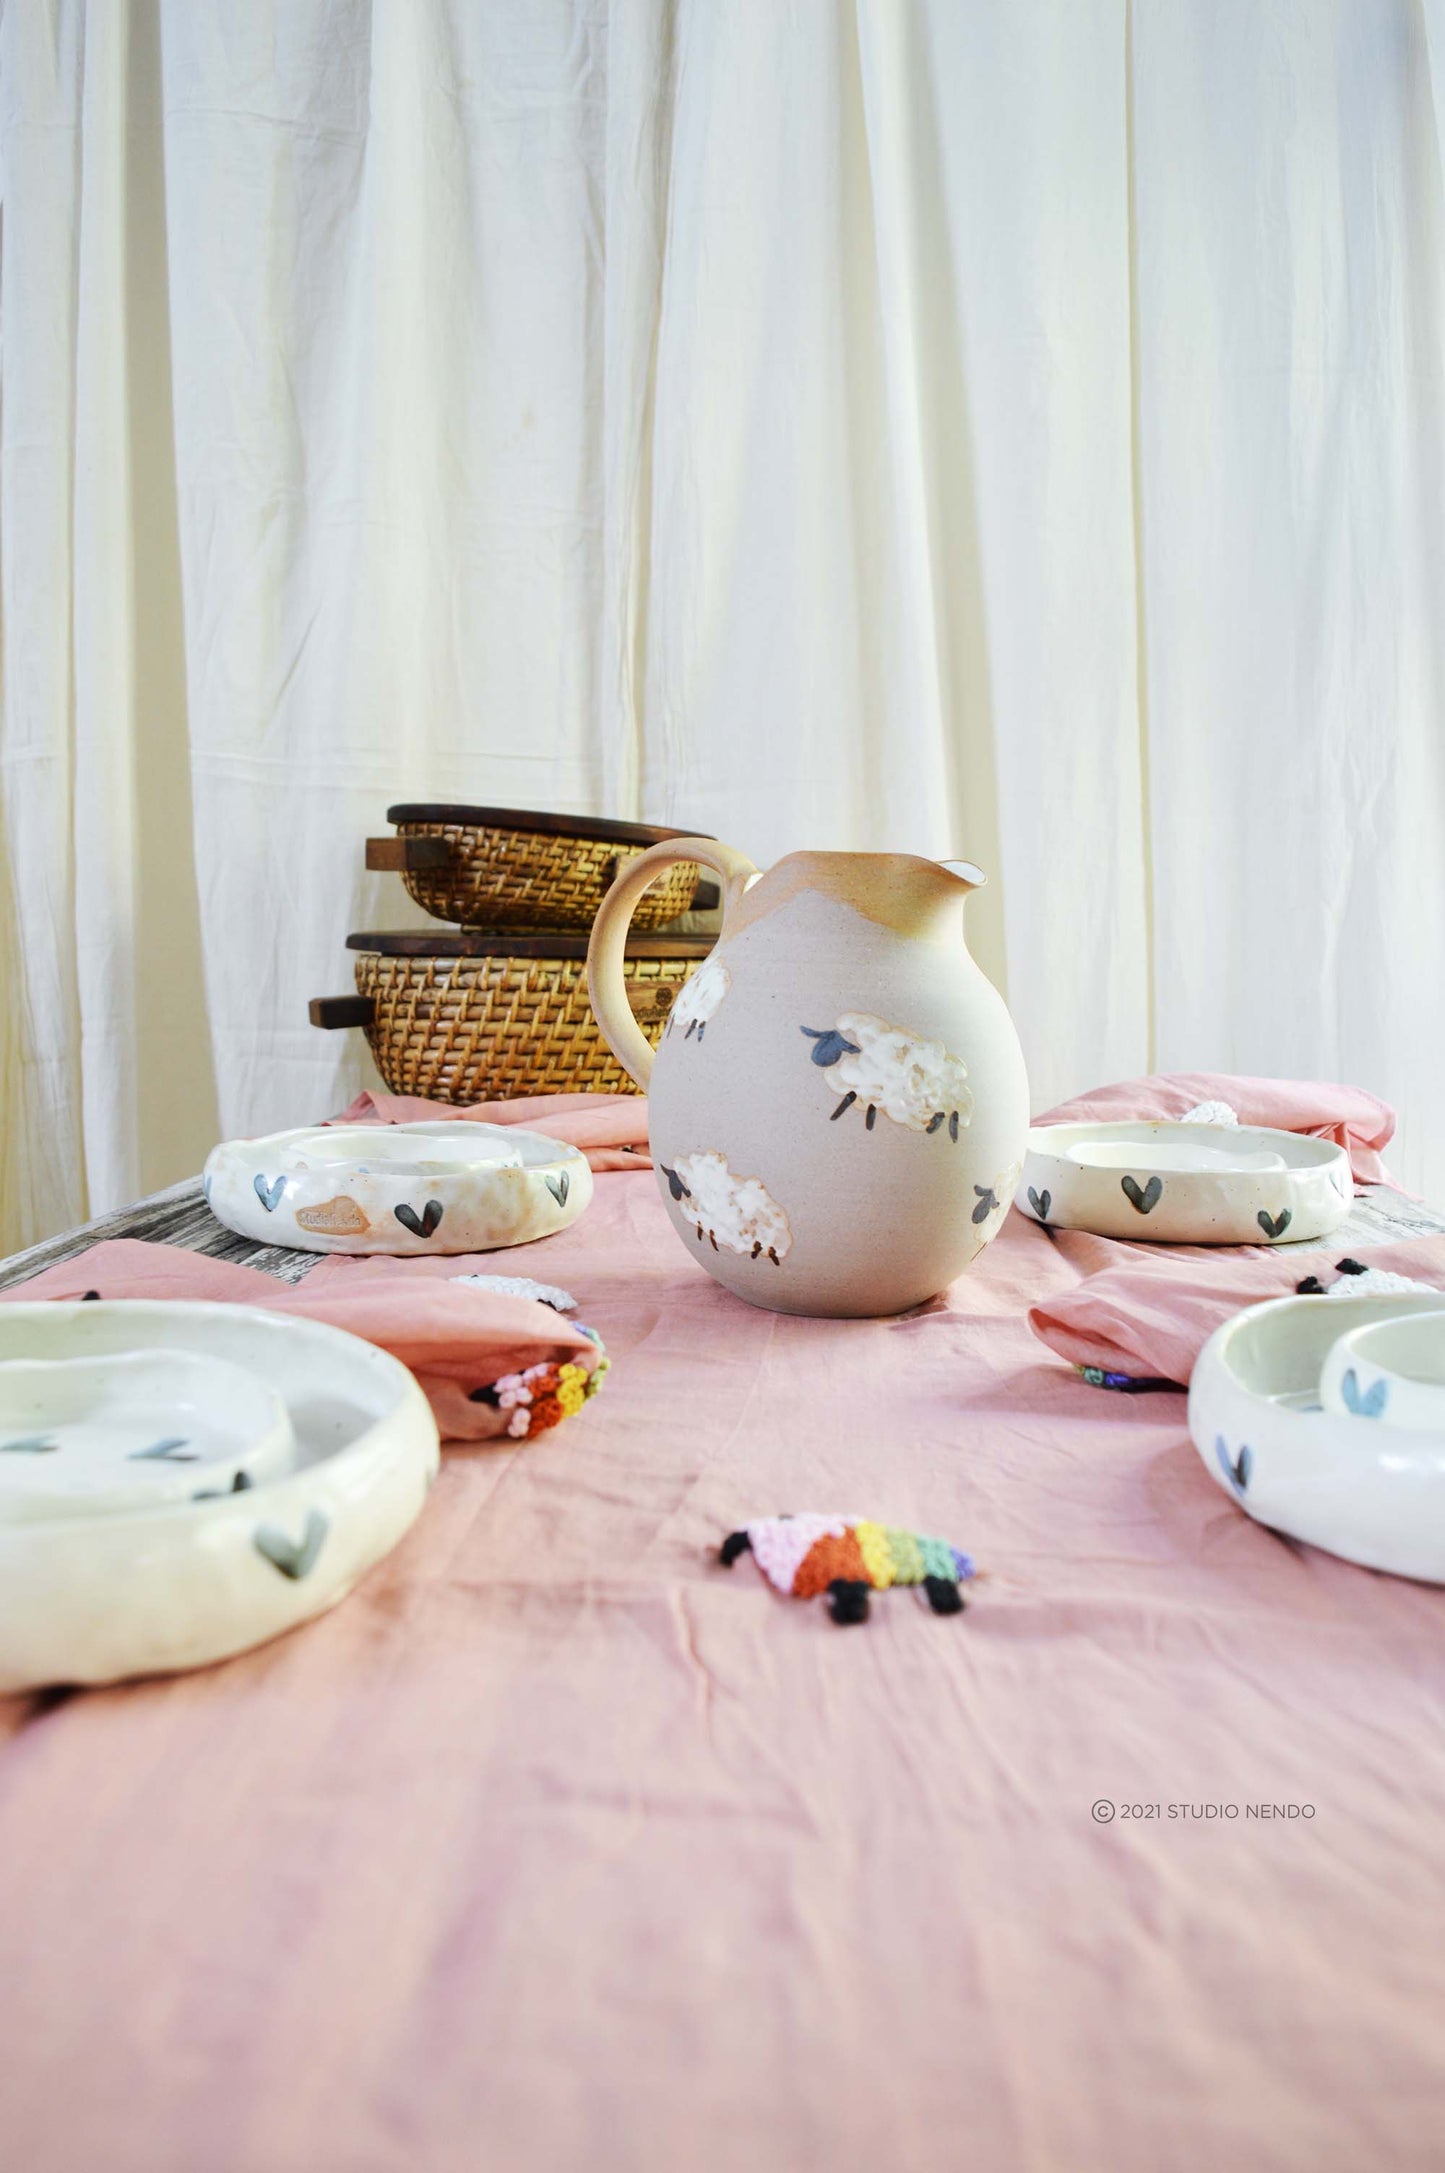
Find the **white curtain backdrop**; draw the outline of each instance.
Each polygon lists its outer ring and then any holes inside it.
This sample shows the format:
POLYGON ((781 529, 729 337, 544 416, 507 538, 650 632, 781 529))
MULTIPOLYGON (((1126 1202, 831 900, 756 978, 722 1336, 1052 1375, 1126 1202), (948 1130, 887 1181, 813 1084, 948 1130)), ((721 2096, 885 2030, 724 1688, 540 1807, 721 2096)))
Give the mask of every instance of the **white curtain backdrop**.
POLYGON ((1445 184, 1440 157, 1445 15, 1408 0, 540 0, 4 0, 0 24, 0 566, 4 605, 0 710, 0 1237, 12 1245, 196 1166, 213 1137, 307 1120, 344 1102, 363 1075, 359 1039, 313 1032, 306 999, 349 986, 348 929, 407 921, 396 879, 363 874, 360 844, 395 798, 448 798, 604 812, 714 831, 764 861, 801 844, 969 855, 992 871, 970 931, 1020 1023, 1036 1101, 1156 1065, 1337 1077, 1373 1087, 1401 1109, 1400 1172, 1445 1197, 1445 740, 1445 184))

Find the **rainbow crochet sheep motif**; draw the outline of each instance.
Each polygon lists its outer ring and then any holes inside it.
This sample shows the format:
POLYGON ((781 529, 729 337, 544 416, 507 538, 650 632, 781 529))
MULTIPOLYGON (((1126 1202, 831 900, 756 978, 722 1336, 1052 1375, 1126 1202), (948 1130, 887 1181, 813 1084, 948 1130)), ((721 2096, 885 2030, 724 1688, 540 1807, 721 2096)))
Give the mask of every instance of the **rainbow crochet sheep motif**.
POLYGON ((780 1593, 808 1599, 826 1591, 833 1620, 844 1625, 867 1620, 870 1591, 894 1585, 922 1585, 932 1609, 939 1614, 956 1614, 964 1608, 961 1584, 975 1575, 973 1559, 941 1539, 842 1515, 806 1514, 759 1519, 730 1534, 720 1549, 720 1562, 729 1568, 743 1552, 751 1551, 762 1573, 780 1593))

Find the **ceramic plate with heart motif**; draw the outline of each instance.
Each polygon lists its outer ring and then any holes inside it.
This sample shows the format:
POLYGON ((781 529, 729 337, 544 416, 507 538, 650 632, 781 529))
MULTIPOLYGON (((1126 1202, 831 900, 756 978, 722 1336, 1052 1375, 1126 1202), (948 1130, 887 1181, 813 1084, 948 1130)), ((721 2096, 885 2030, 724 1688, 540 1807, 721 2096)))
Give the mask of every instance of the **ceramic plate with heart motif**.
POLYGON ((199 1365, 216 1380, 237 1370, 277 1399, 295 1442, 284 1468, 258 1476, 249 1487, 217 1491, 218 1463, 196 1472, 188 1494, 119 1513, 0 1516, 0 1694, 60 1683, 97 1683, 208 1664, 268 1640, 331 1607, 401 1538, 419 1513, 438 1462, 437 1428, 429 1403, 411 1373, 387 1352, 327 1324, 242 1305, 104 1301, 0 1305, 0 1366, 100 1367, 144 1353, 148 1367, 168 1367, 199 1396, 199 1365))
POLYGON ((0 1364, 0 1520, 132 1511, 190 1499, 203 1487, 219 1494, 249 1488, 290 1468, 295 1458, 294 1432, 286 1407, 265 1381, 227 1360, 199 1352, 139 1350, 58 1360, 12 1358, 0 1364))
POLYGON ((210 1209, 226 1226, 256 1241, 321 1252, 407 1255, 476 1252, 514 1246, 556 1233, 576 1220, 593 1198, 592 1172, 580 1149, 536 1132, 458 1119, 390 1126, 339 1125, 302 1129, 216 1147, 206 1162, 204 1182, 210 1209))
POLYGON ((1365 1297, 1291 1296, 1244 1309, 1213 1334, 1195 1363, 1189 1390, 1188 1420, 1191 1437, 1209 1475, 1247 1514, 1269 1527, 1367 1567, 1445 1584, 1445 1429, 1429 1432, 1390 1425, 1379 1410, 1333 1412, 1321 1407, 1321 1375, 1339 1338, 1377 1323, 1431 1316, 1430 1333, 1439 1330, 1441 1294, 1429 1290, 1417 1296, 1395 1293, 1365 1297))
POLYGON ((1319 1241, 1345 1221, 1354 1195, 1346 1150, 1328 1141, 1267 1128, 1169 1122, 1054 1125, 1032 1129, 1015 1204, 1027 1217, 1051 1227, 1078 1229, 1117 1239, 1180 1244, 1253 1245, 1319 1241))

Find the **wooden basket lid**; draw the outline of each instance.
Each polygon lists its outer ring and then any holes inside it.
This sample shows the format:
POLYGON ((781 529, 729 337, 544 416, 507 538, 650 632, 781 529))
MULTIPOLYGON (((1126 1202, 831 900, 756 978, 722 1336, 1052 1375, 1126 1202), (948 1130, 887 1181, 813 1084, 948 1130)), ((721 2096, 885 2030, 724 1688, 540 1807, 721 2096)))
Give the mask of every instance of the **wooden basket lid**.
MULTIPOLYGON (((586 960, 589 936, 578 932, 536 933, 459 929, 443 932, 424 929, 386 932, 354 932, 346 937, 347 948, 387 956, 434 957, 505 957, 529 959, 586 960)), ((629 937, 625 954, 631 959, 692 961, 707 956, 719 939, 714 935, 671 934, 666 931, 629 937)))
POLYGON ((444 803, 398 803, 387 810, 387 820, 395 825, 434 824, 532 832, 643 846, 647 846, 676 838, 711 835, 693 830, 663 828, 611 819, 529 810, 444 803))

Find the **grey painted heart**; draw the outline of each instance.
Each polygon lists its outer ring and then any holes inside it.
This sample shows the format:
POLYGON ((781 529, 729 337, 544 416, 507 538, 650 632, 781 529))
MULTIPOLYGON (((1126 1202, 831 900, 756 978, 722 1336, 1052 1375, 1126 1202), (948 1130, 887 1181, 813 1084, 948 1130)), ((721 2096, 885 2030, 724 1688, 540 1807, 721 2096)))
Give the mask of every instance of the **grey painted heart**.
POLYGON ((1040 1193, 1030 1186, 1027 1194, 1030 1205, 1040 1222, 1047 1222, 1051 1206, 1051 1193, 1047 1188, 1040 1193))
POLYGON ((1125 1174, 1121 1180, 1122 1189, 1133 1207, 1140 1213, 1146 1215, 1152 1211, 1162 1195, 1163 1187, 1162 1178, 1156 1172, 1142 1189, 1132 1175, 1125 1174))
POLYGON ((560 1207, 565 1207, 570 1189, 570 1174, 564 1170, 556 1176, 546 1175, 544 1180, 547 1188, 560 1207))
POLYGON ((192 1495, 191 1500, 212 1500, 225 1498, 228 1493, 233 1494, 248 1490, 252 1487, 253 1483, 249 1475, 243 1470, 237 1470, 234 1475, 230 1489, 215 1490, 201 1490, 192 1495))
POLYGON ((397 1206, 394 1211, 396 1219, 407 1229, 415 1235, 426 1239, 431 1237, 443 1219, 444 1210, 442 1202, 434 1198, 427 1202, 420 1217, 410 1205, 403 1203, 397 1206))
POLYGON ((127 1460, 154 1460, 191 1461, 196 1460, 197 1452, 180 1453, 187 1450, 187 1437, 169 1437, 142 1451, 132 1452, 127 1460))
POLYGON ((284 1175, 278 1175, 269 1185, 263 1174, 258 1172, 254 1178, 254 1189, 261 1203, 269 1212, 273 1212, 278 1204, 284 1191, 286 1179, 284 1175))
POLYGON ((1388 1399, 1389 1383, 1384 1376, 1379 1377, 1368 1391, 1361 1391, 1355 1368, 1346 1369, 1341 1381, 1341 1395, 1348 1411, 1355 1415, 1378 1419, 1384 1410, 1388 1399))
POLYGON ((1273 1240, 1281 1237, 1292 1221, 1292 1212, 1286 1208, 1273 1218, 1264 1210, 1260 1210, 1256 1220, 1268 1239, 1273 1240))
POLYGON ((1254 1459, 1252 1449, 1246 1445, 1241 1446, 1237 1461, 1231 1461, 1224 1436, 1217 1436, 1215 1446, 1216 1459, 1223 1473, 1233 1489, 1241 1495, 1247 1490, 1252 1472, 1254 1459))
POLYGON ((262 1525, 254 1532, 254 1543, 258 1551, 281 1573, 292 1580, 300 1580, 306 1577, 314 1566, 329 1531, 329 1519, 320 1509, 312 1509, 308 1515, 304 1532, 300 1541, 294 1541, 279 1527, 273 1524, 262 1525))

